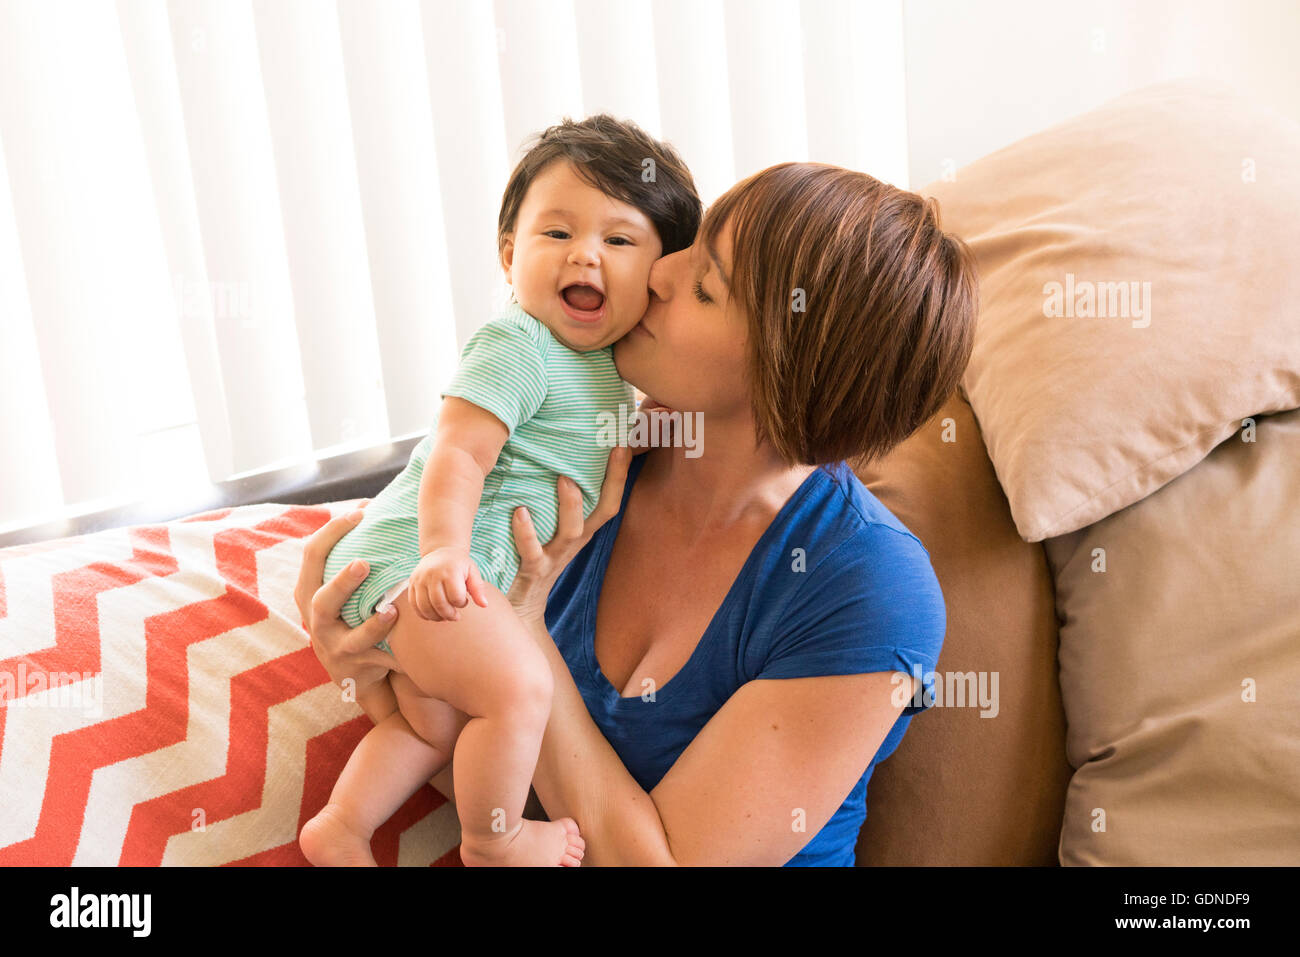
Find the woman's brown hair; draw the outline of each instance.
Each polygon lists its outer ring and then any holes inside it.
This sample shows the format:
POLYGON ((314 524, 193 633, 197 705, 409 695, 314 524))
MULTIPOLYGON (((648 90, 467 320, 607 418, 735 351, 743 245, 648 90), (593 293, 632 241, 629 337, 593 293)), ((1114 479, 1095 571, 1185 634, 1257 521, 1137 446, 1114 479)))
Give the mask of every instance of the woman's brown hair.
POLYGON ((884 455, 934 415, 957 387, 972 352, 978 305, 978 284, 974 256, 961 239, 940 229, 938 201, 885 184, 862 172, 819 163, 782 163, 758 172, 732 187, 706 211, 700 237, 711 246, 725 222, 732 223, 733 264, 729 291, 749 317, 748 373, 758 441, 767 441, 787 463, 828 467, 846 459, 862 465, 884 455))

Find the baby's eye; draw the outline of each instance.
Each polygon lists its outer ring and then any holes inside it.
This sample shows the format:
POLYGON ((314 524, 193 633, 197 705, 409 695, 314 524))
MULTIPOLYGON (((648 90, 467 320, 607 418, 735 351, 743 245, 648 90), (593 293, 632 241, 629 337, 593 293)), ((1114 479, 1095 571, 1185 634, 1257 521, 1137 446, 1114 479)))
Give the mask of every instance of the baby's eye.
POLYGON ((612 237, 607 241, 612 242, 618 242, 623 245, 632 245, 631 241, 624 237, 612 237))
POLYGON ((546 231, 542 234, 544 235, 559 239, 567 238, 568 234, 562 230, 555 229, 546 231), (560 235, 553 235, 558 234, 560 235))

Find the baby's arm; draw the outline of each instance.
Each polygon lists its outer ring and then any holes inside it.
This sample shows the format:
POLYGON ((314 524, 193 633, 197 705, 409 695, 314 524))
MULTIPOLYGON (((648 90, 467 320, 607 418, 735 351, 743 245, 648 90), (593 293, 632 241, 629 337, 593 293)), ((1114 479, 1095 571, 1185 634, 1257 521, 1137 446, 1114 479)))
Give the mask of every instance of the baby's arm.
POLYGON ((489 411, 456 396, 447 396, 442 402, 434 442, 422 473, 417 505, 421 563, 412 577, 411 601, 419 613, 434 620, 460 618, 456 608, 465 607, 466 578, 476 578, 468 552, 472 528, 486 476, 494 466, 509 434, 506 425, 489 411))

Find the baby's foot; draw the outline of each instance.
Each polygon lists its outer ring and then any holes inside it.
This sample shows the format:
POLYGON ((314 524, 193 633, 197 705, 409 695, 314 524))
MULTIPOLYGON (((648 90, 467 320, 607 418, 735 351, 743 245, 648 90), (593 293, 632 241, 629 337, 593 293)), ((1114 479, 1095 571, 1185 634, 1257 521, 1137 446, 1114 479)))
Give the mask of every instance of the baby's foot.
POLYGON ((585 850, 585 843, 573 818, 566 817, 552 822, 544 822, 521 819, 520 825, 514 832, 501 834, 487 840, 476 839, 462 834, 461 859, 466 866, 579 866, 585 850))
POLYGON ((343 808, 335 804, 326 804, 321 811, 304 825, 299 840, 300 848, 310 863, 315 866, 377 866, 367 839, 350 828, 343 808))

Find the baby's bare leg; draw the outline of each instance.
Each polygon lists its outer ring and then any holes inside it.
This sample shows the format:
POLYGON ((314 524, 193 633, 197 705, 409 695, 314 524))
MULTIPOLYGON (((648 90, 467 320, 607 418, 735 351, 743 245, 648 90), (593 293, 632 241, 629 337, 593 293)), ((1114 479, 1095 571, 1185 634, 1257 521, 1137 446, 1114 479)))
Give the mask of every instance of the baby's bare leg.
POLYGON ((369 844, 375 830, 451 759, 455 739, 467 718, 446 702, 420 694, 419 689, 404 675, 391 672, 389 676, 400 708, 371 729, 355 749, 334 788, 326 806, 303 827, 299 844, 309 862, 317 866, 375 865, 369 844))
POLYGON ((420 617, 404 592, 396 601, 399 619, 387 638, 396 660, 423 693, 446 701, 470 717, 455 744, 455 803, 462 829, 461 858, 468 865, 578 865, 584 844, 571 817, 552 822, 525 821, 522 814, 550 711, 552 681, 549 663, 499 590, 487 585, 488 608, 468 603, 458 621, 430 621, 420 617))

